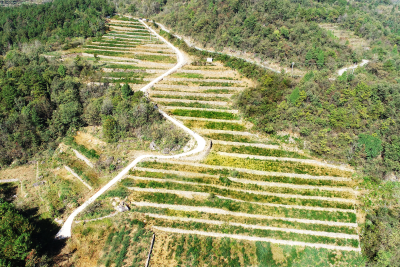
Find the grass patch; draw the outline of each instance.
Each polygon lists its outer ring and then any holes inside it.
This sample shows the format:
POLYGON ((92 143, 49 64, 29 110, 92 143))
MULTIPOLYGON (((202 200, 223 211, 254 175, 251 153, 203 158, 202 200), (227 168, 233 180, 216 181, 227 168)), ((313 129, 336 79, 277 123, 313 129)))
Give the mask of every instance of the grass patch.
POLYGON ((190 110, 176 109, 171 111, 171 114, 179 116, 196 117, 202 118, 219 119, 232 120, 236 120, 240 119, 236 114, 224 112, 209 111, 201 110, 190 110))
POLYGON ((232 90, 226 89, 209 89, 202 91, 205 93, 210 93, 225 94, 230 94, 235 93, 237 92, 232 90))
POLYGON ((110 34, 122 34, 126 35, 143 36, 149 36, 150 34, 150 32, 135 31, 131 32, 123 32, 115 31, 111 31, 107 33, 110 34))
POLYGON ((246 129, 246 127, 240 124, 235 123, 221 122, 209 122, 203 121, 189 120, 185 120, 184 123, 187 127, 192 128, 212 129, 219 130, 241 131, 247 130, 246 129))
POLYGON ((251 137, 242 135, 238 135, 222 133, 212 133, 208 134, 204 134, 203 136, 213 140, 217 140, 234 142, 249 143, 258 143, 258 142, 253 140, 251 137))
POLYGON ((98 154, 94 149, 87 149, 84 145, 80 145, 76 143, 74 138, 69 136, 67 137, 65 137, 64 140, 65 144, 70 146, 78 151, 90 159, 99 159, 100 156, 98 154))
POLYGON ((186 78, 199 79, 203 79, 204 77, 204 75, 197 73, 183 73, 177 72, 179 73, 175 73, 171 75, 171 77, 182 78, 186 78))
POLYGON ((252 170, 266 171, 273 172, 280 172, 302 174, 306 174, 320 176, 349 177, 351 177, 352 173, 336 169, 310 165, 296 162, 282 161, 273 161, 253 159, 245 159, 225 156, 219 155, 212 153, 206 159, 204 163, 211 165, 232 167, 239 168, 244 168, 252 170))
POLYGON ((212 148, 216 151, 231 153, 246 154, 263 156, 280 157, 298 158, 301 159, 310 159, 307 156, 294 152, 282 150, 274 149, 263 148, 247 146, 237 146, 225 145, 215 144, 212 148))

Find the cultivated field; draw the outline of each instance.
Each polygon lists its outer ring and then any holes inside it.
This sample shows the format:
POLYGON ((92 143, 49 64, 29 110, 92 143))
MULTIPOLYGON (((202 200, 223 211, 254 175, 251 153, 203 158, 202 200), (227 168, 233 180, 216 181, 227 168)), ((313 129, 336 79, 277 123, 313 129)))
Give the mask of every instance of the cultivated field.
MULTIPOLYGON (((174 74, 164 79, 149 91, 149 97, 162 109, 208 140, 208 148, 198 155, 176 160, 148 160, 140 163, 119 183, 98 200, 98 211, 81 215, 81 219, 94 219, 114 212, 111 203, 123 202, 130 207, 130 211, 107 219, 80 224, 74 228, 73 244, 79 250, 78 243, 95 235, 100 239, 97 252, 93 251, 99 266, 144 266, 153 232, 156 237, 150 266, 356 266, 360 251, 357 217, 355 206, 356 200, 355 183, 352 179, 353 171, 347 167, 327 164, 295 149, 287 149, 278 142, 255 132, 251 123, 245 121, 233 106, 234 96, 247 87, 252 86, 251 82, 242 78, 239 73, 216 62, 199 66, 190 63, 200 60, 188 57, 188 64, 174 74), (101 228, 101 221, 110 226, 101 228)), ((138 21, 113 19, 109 23, 110 31, 100 39, 85 45, 87 57, 98 57, 104 73, 103 82, 129 82, 134 90, 170 68, 177 61, 173 51, 150 34, 138 21)), ((95 186, 99 179, 82 170, 89 184, 95 186)), ((79 165, 64 158, 65 162, 79 169, 79 165)), ((75 266, 92 266, 96 263, 82 263, 75 266)))

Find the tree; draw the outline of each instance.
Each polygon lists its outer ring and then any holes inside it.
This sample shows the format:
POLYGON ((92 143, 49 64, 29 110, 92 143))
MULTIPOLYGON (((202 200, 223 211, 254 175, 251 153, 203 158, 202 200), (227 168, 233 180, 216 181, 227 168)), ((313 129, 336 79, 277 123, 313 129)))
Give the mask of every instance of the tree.
POLYGON ((61 64, 58 69, 58 72, 61 77, 65 77, 66 73, 66 69, 67 70, 65 66, 61 64))
POLYGON ((116 141, 117 135, 117 122, 112 116, 108 116, 104 119, 103 124, 103 134, 105 139, 106 137, 107 142, 111 142, 116 141))
POLYGON ((129 98, 132 94, 133 93, 129 85, 127 84, 129 83, 125 83, 122 87, 121 89, 122 97, 126 99, 130 99, 129 98))
POLYGON ((6 202, 2 199, 0 199, 0 266, 24 266, 25 260, 30 252, 34 249, 34 245, 32 241, 32 236, 34 228, 25 217, 18 212, 12 204, 6 202))

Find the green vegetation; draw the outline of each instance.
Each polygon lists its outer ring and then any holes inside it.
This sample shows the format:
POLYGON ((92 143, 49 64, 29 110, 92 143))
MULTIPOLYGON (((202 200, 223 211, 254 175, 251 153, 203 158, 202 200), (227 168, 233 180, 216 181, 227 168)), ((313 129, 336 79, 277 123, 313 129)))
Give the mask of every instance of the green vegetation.
POLYGON ((242 235, 263 237, 267 237, 280 240, 291 240, 310 243, 321 243, 326 244, 343 246, 358 247, 358 240, 354 239, 342 239, 299 234, 295 233, 288 233, 281 231, 264 230, 258 229, 245 228, 236 226, 224 225, 215 225, 203 223, 195 222, 191 222, 171 221, 159 219, 150 219, 156 225, 164 227, 174 227, 187 230, 194 230, 210 232, 221 232, 225 234, 237 234, 242 235))
MULTIPOLYGON (((159 178, 165 179, 166 181, 171 180, 191 182, 200 183, 210 185, 216 185, 223 186, 231 188, 236 188, 246 190, 250 190, 263 192, 267 192, 289 194, 295 194, 309 196, 314 196, 335 197, 352 199, 355 197, 354 194, 349 191, 333 191, 318 189, 298 189, 287 187, 263 186, 258 185, 254 184, 247 184, 239 182, 234 181, 228 177, 220 175, 219 178, 202 177, 201 174, 194 177, 188 176, 182 176, 174 174, 163 173, 154 171, 156 172, 140 171, 131 171, 130 174, 136 176, 140 177, 159 178)), ((135 183, 133 179, 127 178, 122 181, 124 186, 132 187, 135 183)))
POLYGON ((196 73, 183 73, 177 72, 179 73, 175 73, 170 76, 172 77, 181 78, 185 78, 200 79, 204 79, 204 75, 196 73))
POLYGON ((61 42, 64 42, 65 38, 76 37, 78 36, 87 37, 102 35, 105 31, 104 17, 114 13, 114 7, 104 0, 85 0, 81 1, 75 0, 71 0, 65 1, 61 0, 57 0, 38 5, 25 5, 9 8, 0 7, 0 54, 4 54, 10 48, 29 42, 35 39, 40 41, 59 46, 58 40, 53 36, 57 35, 61 42))
POLYGON ((215 105, 209 104, 204 104, 196 102, 191 103, 179 102, 166 102, 158 101, 158 105, 169 106, 186 107, 203 108, 223 109, 227 109, 227 107, 215 105))
POLYGON ((111 23, 107 25, 112 26, 122 27, 129 28, 142 29, 146 29, 143 25, 139 24, 117 24, 111 23))
POLYGON ((310 157, 305 156, 305 155, 294 152, 284 150, 274 149, 263 148, 248 146, 235 146, 225 145, 215 144, 213 147, 214 150, 223 152, 232 153, 244 154, 257 155, 263 156, 280 157, 296 158, 303 159, 307 159, 310 157))
POLYGON ((352 177, 350 172, 343 171, 336 169, 305 164, 300 163, 296 162, 284 161, 271 161, 252 159, 245 159, 225 156, 219 155, 212 153, 205 159, 205 163, 211 165, 232 167, 239 168, 244 168, 254 170, 277 172, 281 172, 303 174, 307 174, 321 176, 331 176, 352 177))
POLYGON ((80 145, 76 143, 73 137, 69 137, 69 136, 64 139, 65 144, 66 144, 70 146, 78 151, 87 157, 91 159, 99 159, 99 156, 97 152, 93 149, 87 149, 84 145, 80 145))
POLYGON ((226 169, 216 169, 203 167, 199 167, 180 164, 179 165, 175 164, 146 161, 147 162, 140 162, 137 167, 142 167, 149 168, 170 170, 190 172, 194 172, 206 174, 216 175, 220 175, 224 177, 230 177, 248 179, 257 181, 278 182, 285 183, 302 184, 320 186, 344 186, 351 187, 356 183, 345 181, 323 180, 311 179, 295 178, 280 176, 274 176, 258 175, 247 173, 226 169))
MULTIPOLYGON (((171 181, 160 182, 156 181, 147 181, 135 180, 132 185, 137 187, 144 188, 163 188, 173 190, 185 191, 202 192, 208 193, 220 196, 227 197, 235 199, 239 201, 254 202, 260 203, 261 206, 263 203, 267 203, 287 205, 293 205, 317 207, 333 208, 346 209, 352 210, 354 207, 352 203, 345 203, 334 201, 330 201, 306 199, 283 197, 270 196, 258 194, 251 193, 241 192, 234 190, 219 188, 215 186, 211 185, 202 185, 184 184, 178 183, 171 181)), ((230 180, 226 178, 228 181, 230 180)))
POLYGON ((239 118, 238 116, 232 113, 222 112, 211 111, 195 110, 175 109, 170 112, 174 115, 180 116, 195 117, 204 118, 217 119, 234 120, 238 120, 239 118))
POLYGON ((250 214, 260 214, 270 216, 288 217, 293 218, 309 219, 325 221, 330 221, 354 223, 356 222, 356 215, 351 212, 339 212, 319 211, 290 208, 280 207, 272 207, 260 205, 221 199, 216 197, 212 199, 196 200, 198 199, 189 199, 172 194, 135 192, 128 197, 135 201, 145 201, 155 203, 159 203, 179 205, 200 206, 213 207, 235 212, 244 212, 250 214))
POLYGON ((235 123, 221 122, 211 122, 192 120, 185 120, 183 121, 186 126, 190 128, 200 128, 209 129, 224 130, 237 131, 241 131, 246 130, 246 127, 240 124, 235 123))
POLYGON ((194 96, 187 96, 173 95, 169 95, 153 94, 152 97, 160 98, 177 99, 186 99, 191 100, 210 101, 229 101, 229 99, 224 97, 213 96, 208 97, 194 96))
POLYGON ((101 55, 117 57, 132 58, 140 60, 157 62, 166 63, 176 63, 176 58, 168 56, 154 55, 148 55, 132 54, 128 51, 124 52, 120 51, 119 52, 109 51, 97 50, 93 50, 87 49, 89 50, 85 50, 85 53, 101 55))

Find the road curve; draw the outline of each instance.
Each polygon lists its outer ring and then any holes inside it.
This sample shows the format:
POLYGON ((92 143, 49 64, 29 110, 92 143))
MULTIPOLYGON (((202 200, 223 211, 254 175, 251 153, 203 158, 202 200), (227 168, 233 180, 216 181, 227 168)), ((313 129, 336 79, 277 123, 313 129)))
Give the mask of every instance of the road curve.
MULTIPOLYGON (((129 172, 129 170, 136 166, 136 164, 146 158, 158 158, 167 159, 178 158, 186 156, 197 153, 203 151, 206 145, 206 141, 202 137, 191 130, 164 112, 159 110, 164 117, 175 125, 183 130, 189 134, 195 139, 197 143, 197 147, 191 151, 176 155, 170 156, 165 156, 143 155, 137 158, 132 162, 125 168, 114 178, 85 202, 71 213, 57 234, 55 238, 58 239, 63 239, 71 237, 72 224, 76 216, 92 203, 100 196, 104 193, 115 184, 129 172)), ((141 89, 141 91, 146 92, 150 88, 167 76, 171 74, 183 66, 186 62, 183 54, 179 50, 149 27, 142 21, 139 21, 155 35, 164 42, 175 51, 177 55, 178 63, 171 69, 162 75, 158 77, 148 84, 141 89)))
POLYGON ((355 68, 363 66, 369 63, 369 60, 363 59, 361 63, 357 65, 352 66, 343 68, 339 70, 338 71, 338 75, 340 76, 345 72, 352 69, 357 69, 355 68))

